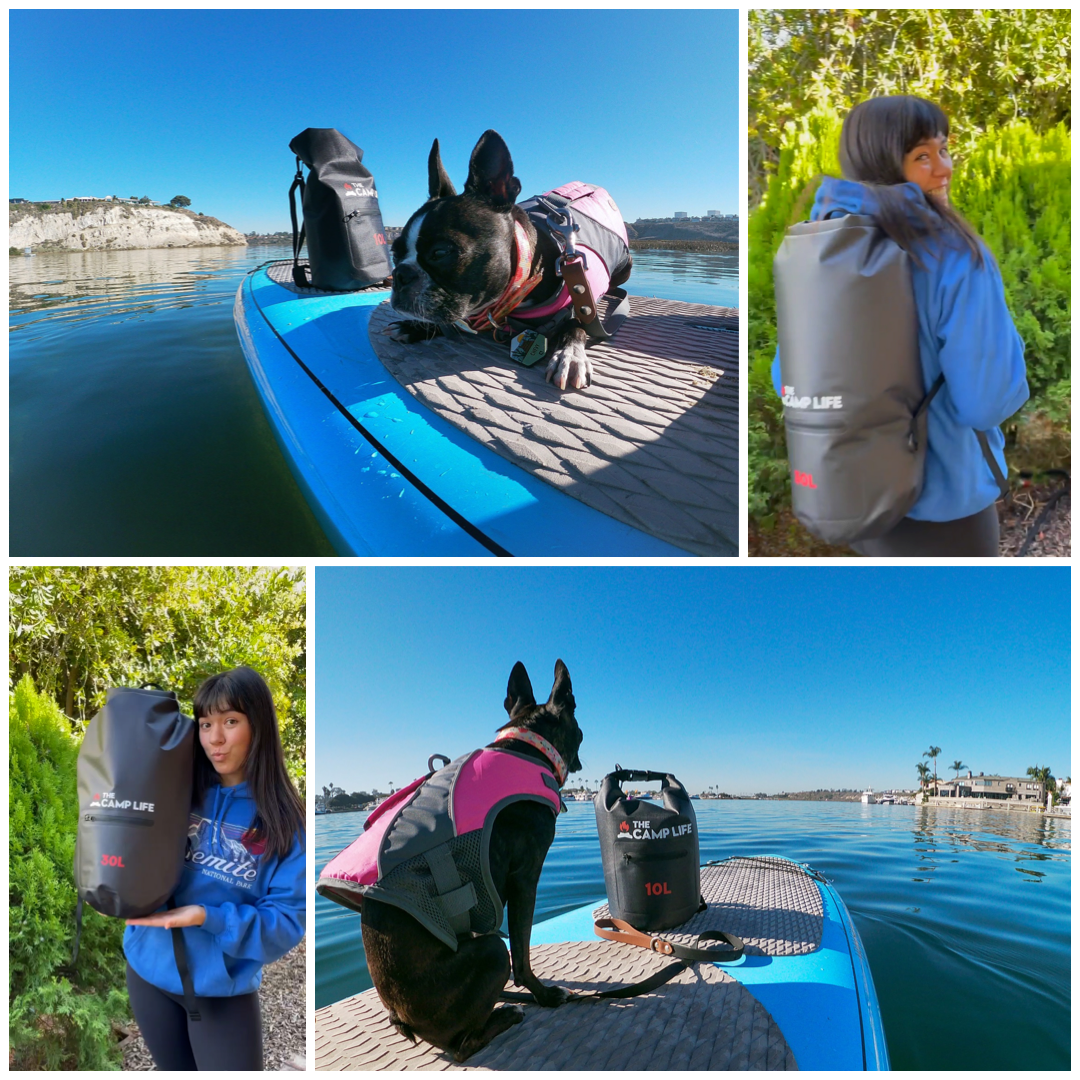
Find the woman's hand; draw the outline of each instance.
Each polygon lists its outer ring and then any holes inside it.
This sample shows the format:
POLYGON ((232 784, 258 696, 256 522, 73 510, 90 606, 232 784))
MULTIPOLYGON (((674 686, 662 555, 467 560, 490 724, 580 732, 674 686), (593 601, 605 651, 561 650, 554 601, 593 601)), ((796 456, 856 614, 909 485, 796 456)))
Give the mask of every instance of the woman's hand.
POLYGON ((206 917, 206 912, 204 907, 200 905, 185 905, 174 909, 139 918, 125 920, 128 926, 149 926, 169 929, 192 926, 196 927, 204 924, 206 917))

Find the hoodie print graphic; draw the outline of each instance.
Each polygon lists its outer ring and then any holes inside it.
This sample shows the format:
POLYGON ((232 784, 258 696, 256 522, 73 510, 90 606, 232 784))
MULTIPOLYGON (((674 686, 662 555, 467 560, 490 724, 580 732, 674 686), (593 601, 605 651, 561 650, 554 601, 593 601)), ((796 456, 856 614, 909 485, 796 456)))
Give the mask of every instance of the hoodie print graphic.
POLYGON ((189 817, 188 842, 185 863, 190 870, 245 889, 251 889, 258 876, 260 862, 266 846, 265 841, 247 836, 248 829, 218 819, 212 820, 193 812, 189 817))

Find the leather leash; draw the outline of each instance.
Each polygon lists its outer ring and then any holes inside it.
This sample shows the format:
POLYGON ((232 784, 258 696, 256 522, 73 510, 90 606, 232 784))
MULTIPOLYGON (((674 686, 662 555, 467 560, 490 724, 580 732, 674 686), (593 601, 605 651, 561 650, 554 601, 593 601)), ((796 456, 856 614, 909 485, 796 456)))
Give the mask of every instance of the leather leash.
MULTIPOLYGON (((568 1002, 608 999, 623 999, 648 993, 671 980, 696 961, 708 961, 716 963, 731 963, 741 958, 744 952, 744 941, 735 935, 720 931, 705 931, 697 936, 697 942, 724 941, 730 948, 714 949, 687 947, 640 932, 623 920, 606 918, 594 921, 594 932, 600 937, 646 948, 663 955, 673 955, 678 959, 638 983, 605 991, 569 991, 568 1002)), ((532 994, 503 991, 500 1001, 532 1003, 536 1000, 532 994)))

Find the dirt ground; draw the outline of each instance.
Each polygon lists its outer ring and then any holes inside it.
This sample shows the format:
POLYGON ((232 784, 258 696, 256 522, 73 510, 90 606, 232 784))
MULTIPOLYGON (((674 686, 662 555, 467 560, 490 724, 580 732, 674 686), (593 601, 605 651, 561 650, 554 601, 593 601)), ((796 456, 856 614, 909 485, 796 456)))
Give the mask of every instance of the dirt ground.
MULTIPOLYGON (((1058 483, 1025 486, 1012 492, 1008 499, 999 501, 997 505, 1001 527, 1000 556, 1017 557, 1031 530, 1048 504, 1053 500, 1032 539, 1025 557, 1069 556, 1071 551, 1071 505, 1068 491, 1058 497, 1062 485, 1058 483)), ((752 520, 749 525, 748 552, 751 557, 822 557, 855 558, 860 557, 848 548, 827 545, 813 537, 802 527, 788 509, 779 514, 775 528, 768 532, 759 531, 752 520)))
MULTIPOLYGON (((260 993, 260 999, 264 1037, 264 1071, 277 1071, 296 1068, 305 1055, 306 991, 306 939, 288 954, 265 968, 260 993)), ((136 1026, 131 1024, 132 1037, 124 1045, 123 1067, 125 1071, 154 1071, 154 1064, 136 1026)))

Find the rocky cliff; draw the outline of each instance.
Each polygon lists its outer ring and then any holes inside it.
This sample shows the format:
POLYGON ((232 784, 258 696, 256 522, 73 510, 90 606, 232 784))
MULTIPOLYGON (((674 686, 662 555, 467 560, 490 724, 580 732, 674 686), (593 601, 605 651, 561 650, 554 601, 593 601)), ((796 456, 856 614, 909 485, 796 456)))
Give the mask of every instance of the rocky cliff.
POLYGON ((246 245, 244 234, 214 218, 198 215, 188 211, 110 203, 95 203, 87 206, 65 206, 43 211, 34 205, 11 207, 9 213, 9 247, 66 250, 110 249, 115 250, 230 245, 246 245))

